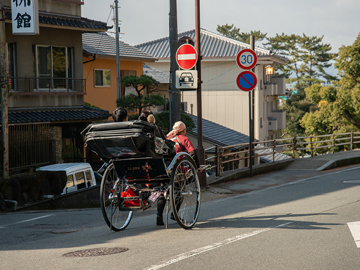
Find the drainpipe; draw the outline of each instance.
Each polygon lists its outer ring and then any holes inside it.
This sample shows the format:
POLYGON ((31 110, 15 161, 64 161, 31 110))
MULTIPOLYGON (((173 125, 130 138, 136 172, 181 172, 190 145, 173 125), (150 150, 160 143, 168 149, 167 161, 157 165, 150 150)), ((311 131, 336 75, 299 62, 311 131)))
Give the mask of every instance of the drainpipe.
POLYGON ((96 60, 96 54, 92 54, 91 57, 93 57, 93 59, 83 62, 83 64, 91 62, 96 60))

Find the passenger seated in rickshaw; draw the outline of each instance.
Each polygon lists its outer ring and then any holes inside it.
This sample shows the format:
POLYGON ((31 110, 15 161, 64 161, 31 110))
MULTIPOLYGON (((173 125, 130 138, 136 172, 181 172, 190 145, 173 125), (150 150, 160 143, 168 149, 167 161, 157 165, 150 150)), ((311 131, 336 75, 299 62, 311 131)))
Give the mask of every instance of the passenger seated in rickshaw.
MULTIPOLYGON (((167 134, 167 139, 175 142, 175 149, 176 153, 183 152, 187 152, 193 159, 199 172, 203 170, 200 167, 198 157, 194 146, 188 137, 185 136, 186 132, 186 125, 181 121, 174 123, 173 130, 167 134)), ((166 200, 164 196, 160 196, 158 200, 157 209, 157 220, 156 224, 159 226, 164 225, 163 218, 163 211, 166 204, 166 200)), ((182 203, 178 203, 177 206, 179 209, 182 203)), ((171 219, 174 219, 173 215, 171 215, 171 219)))
POLYGON ((126 109, 121 107, 117 107, 113 112, 112 115, 112 119, 113 117, 114 122, 123 122, 128 121, 128 114, 126 109))

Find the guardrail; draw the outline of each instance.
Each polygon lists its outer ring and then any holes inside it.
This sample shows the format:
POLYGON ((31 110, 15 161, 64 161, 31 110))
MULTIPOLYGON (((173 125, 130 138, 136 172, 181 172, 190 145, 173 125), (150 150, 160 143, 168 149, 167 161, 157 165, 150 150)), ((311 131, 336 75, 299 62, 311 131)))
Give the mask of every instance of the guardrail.
POLYGON ((243 167, 248 167, 250 158, 256 159, 257 158, 265 157, 274 163, 276 160, 276 154, 287 154, 289 158, 308 157, 313 157, 316 155, 326 154, 355 149, 360 147, 360 132, 347 132, 349 133, 344 133, 321 135, 316 136, 296 137, 253 142, 253 154, 251 158, 249 155, 249 143, 243 143, 234 145, 224 146, 215 145, 215 146, 205 149, 206 159, 205 158, 206 163, 211 165, 211 169, 216 172, 216 176, 220 176, 221 172, 229 169, 230 168, 225 168, 226 164, 231 164, 232 169, 241 168, 240 162, 244 161, 243 167))

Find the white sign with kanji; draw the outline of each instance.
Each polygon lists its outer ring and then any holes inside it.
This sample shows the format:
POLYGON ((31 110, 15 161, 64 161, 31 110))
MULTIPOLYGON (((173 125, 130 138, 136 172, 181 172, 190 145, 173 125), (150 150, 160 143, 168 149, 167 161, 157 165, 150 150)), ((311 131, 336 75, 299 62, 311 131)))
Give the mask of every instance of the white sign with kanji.
POLYGON ((12 31, 15 36, 17 34, 22 35, 34 35, 39 34, 39 17, 38 4, 38 0, 11 0, 12 26, 12 31))

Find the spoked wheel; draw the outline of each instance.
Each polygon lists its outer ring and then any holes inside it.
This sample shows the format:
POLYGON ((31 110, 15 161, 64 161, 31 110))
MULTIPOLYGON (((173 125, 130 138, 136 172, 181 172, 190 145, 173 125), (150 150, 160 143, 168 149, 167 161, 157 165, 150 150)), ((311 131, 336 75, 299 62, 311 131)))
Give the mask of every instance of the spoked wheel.
POLYGON ((121 207, 123 203, 120 197, 122 193, 126 188, 125 181, 118 178, 113 163, 110 163, 103 176, 101 184, 100 193, 100 202, 103 216, 107 224, 111 230, 115 231, 119 231, 125 229, 129 224, 133 215, 133 211, 126 209, 122 209, 121 207))
POLYGON ((177 161, 172 172, 170 190, 170 199, 172 210, 172 214, 174 218, 181 227, 185 229, 188 229, 193 227, 197 221, 200 209, 200 186, 196 168, 195 169, 194 161, 189 157, 185 156, 184 158, 177 161))

